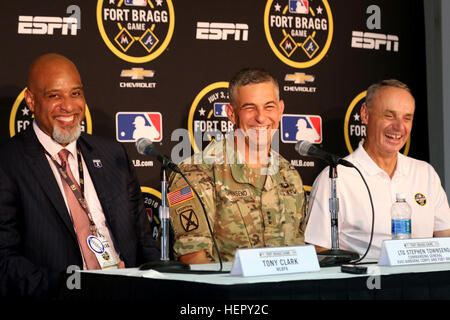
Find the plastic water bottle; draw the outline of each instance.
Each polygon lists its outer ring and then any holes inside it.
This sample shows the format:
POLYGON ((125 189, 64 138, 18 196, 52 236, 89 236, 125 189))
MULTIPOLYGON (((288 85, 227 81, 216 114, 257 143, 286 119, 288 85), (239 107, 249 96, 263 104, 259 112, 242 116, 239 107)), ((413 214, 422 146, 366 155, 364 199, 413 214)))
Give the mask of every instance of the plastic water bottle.
POLYGON ((410 205, 406 202, 404 194, 396 193, 396 202, 392 204, 391 211, 392 239, 411 239, 411 209, 410 205))

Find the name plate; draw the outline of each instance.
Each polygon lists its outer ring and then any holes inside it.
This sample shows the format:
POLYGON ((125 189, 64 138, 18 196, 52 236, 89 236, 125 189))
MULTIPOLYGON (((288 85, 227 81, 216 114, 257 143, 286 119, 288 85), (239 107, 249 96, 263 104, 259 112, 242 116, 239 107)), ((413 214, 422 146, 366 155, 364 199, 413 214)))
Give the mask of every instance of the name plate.
POLYGON ((450 240, 449 236, 444 238, 411 239, 397 240, 384 240, 382 244, 381 255, 378 264, 390 266, 405 265, 427 264, 440 263, 446 263, 450 262, 450 240))
POLYGON ((295 273, 317 271, 321 270, 319 264, 314 246, 310 245, 303 246, 277 247, 265 248, 237 249, 231 271, 231 275, 256 276, 295 273))

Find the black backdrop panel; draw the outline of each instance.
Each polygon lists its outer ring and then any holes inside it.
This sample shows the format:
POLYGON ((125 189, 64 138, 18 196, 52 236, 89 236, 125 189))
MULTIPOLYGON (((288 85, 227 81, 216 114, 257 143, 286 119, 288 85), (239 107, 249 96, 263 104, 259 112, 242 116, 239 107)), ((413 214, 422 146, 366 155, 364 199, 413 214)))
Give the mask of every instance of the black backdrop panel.
POLYGON ((106 136, 124 143, 137 170, 151 216, 159 204, 159 163, 136 152, 133 135, 136 125, 134 120, 140 117, 146 127, 154 127, 148 134, 163 153, 170 155, 177 161, 206 145, 208 141, 194 145, 192 137, 203 138, 208 128, 224 132, 231 128, 221 109, 228 101, 226 88, 231 77, 240 68, 249 66, 264 67, 275 75, 280 85, 280 95, 286 106, 280 132, 279 150, 299 171, 308 190, 317 175, 326 165, 321 160, 299 156, 294 150, 295 141, 300 137, 310 137, 325 150, 344 156, 355 149, 365 132, 357 115, 368 86, 381 79, 396 78, 410 85, 416 99, 416 116, 411 138, 403 152, 419 159, 428 160, 423 2, 418 0, 348 0, 344 1, 328 0, 271 0, 221 1, 217 0, 173 1, 164 0, 58 1, 47 0, 35 1, 18 0, 0 2, 0 13, 3 47, 1 51, 0 98, 0 139, 6 140, 16 133, 28 129, 32 119, 21 94, 26 85, 28 66, 36 56, 49 52, 61 53, 75 62, 82 76, 89 112, 83 128, 92 134, 106 136))

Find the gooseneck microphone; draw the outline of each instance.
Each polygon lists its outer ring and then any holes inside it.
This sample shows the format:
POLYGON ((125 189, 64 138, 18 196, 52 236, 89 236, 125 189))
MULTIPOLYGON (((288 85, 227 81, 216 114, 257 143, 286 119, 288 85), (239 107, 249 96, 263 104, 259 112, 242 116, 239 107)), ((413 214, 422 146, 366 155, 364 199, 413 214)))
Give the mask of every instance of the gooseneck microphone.
POLYGON ((164 216, 164 218, 160 217, 162 227, 164 222, 165 227, 162 231, 162 254, 161 261, 154 261, 145 263, 140 266, 140 270, 154 269, 158 271, 165 272, 194 273, 202 274, 215 273, 224 273, 223 268, 223 264, 219 248, 213 231, 203 202, 197 192, 177 165, 171 161, 168 157, 158 151, 151 140, 146 138, 141 138, 136 141, 137 151, 141 154, 155 157, 158 161, 162 163, 162 196, 163 198, 167 197, 167 192, 166 167, 177 173, 179 173, 193 191, 200 203, 207 223, 210 234, 212 238, 215 249, 218 255, 220 267, 219 271, 199 270, 195 271, 190 269, 189 265, 176 261, 168 261, 168 228, 170 216, 169 215, 169 209, 164 198, 162 202, 160 209, 164 216), (163 249, 164 242, 166 244, 163 249))
POLYGON ((329 163, 330 193, 329 206, 331 222, 331 235, 332 249, 318 252, 319 263, 321 267, 340 265, 347 263, 359 264, 367 255, 371 247, 374 230, 374 223, 375 213, 371 193, 367 183, 359 169, 350 162, 335 155, 327 152, 315 146, 307 140, 301 140, 296 143, 295 149, 301 156, 309 156, 321 158, 329 163), (354 168, 360 175, 367 189, 372 210, 372 222, 370 238, 367 249, 361 258, 358 253, 339 249, 338 221, 339 203, 336 190, 337 168, 338 164, 354 168))
POLYGON ((140 154, 152 156, 154 157, 165 166, 166 166, 170 169, 180 174, 180 170, 176 164, 171 161, 168 157, 159 152, 157 148, 153 145, 153 143, 150 139, 146 138, 141 138, 137 140, 136 145, 137 150, 140 154))
POLYGON ((328 162, 329 164, 334 165, 340 164, 349 167, 354 167, 354 165, 348 161, 338 156, 325 151, 315 146, 307 140, 301 140, 296 143, 295 149, 300 155, 305 156, 310 156, 319 158, 324 160, 328 162))

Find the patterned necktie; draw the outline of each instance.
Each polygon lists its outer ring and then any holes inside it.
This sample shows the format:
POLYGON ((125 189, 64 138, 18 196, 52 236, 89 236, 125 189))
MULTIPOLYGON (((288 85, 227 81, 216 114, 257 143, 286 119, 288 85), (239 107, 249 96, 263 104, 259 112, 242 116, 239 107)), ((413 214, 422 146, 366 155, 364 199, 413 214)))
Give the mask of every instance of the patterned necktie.
MULTIPOLYGON (((87 244, 87 237, 91 235, 90 228, 90 223, 88 217, 70 187, 64 179, 62 179, 64 190, 72 218, 73 223, 82 252, 87 269, 100 269, 100 266, 94 252, 91 251, 87 244)), ((61 160, 61 165, 63 169, 79 190, 80 188, 73 175, 68 164, 68 155, 71 153, 66 149, 62 149, 58 154, 61 160)))

